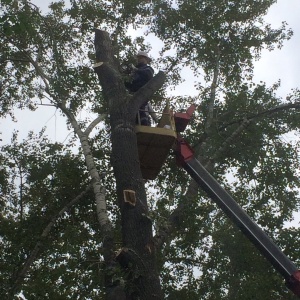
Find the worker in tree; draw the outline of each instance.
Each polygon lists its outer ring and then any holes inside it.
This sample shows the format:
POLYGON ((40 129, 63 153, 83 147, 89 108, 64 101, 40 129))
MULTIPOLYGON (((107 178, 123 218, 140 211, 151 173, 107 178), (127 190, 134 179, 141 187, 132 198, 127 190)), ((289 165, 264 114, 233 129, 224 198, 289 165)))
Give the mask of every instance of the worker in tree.
MULTIPOLYGON (((126 88, 132 93, 134 93, 140 89, 143 86, 153 77, 154 71, 152 67, 148 65, 151 61, 151 60, 147 53, 143 51, 139 51, 137 55, 137 65, 129 67, 130 76, 130 80, 125 83, 126 88)), ((139 108, 139 112, 137 118, 136 123, 146 126, 151 126, 151 121, 149 115, 150 114, 154 121, 158 121, 157 117, 148 101, 147 101, 139 108)), ((128 68, 127 71, 128 73, 128 68)))

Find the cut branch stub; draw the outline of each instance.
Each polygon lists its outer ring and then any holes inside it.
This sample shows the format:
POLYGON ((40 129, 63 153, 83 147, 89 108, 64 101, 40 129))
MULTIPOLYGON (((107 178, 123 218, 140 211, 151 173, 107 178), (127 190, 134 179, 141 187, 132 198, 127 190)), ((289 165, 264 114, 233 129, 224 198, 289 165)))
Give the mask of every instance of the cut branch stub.
POLYGON ((124 200, 125 203, 129 204, 129 205, 134 207, 136 204, 136 198, 135 191, 131 190, 123 190, 124 200))

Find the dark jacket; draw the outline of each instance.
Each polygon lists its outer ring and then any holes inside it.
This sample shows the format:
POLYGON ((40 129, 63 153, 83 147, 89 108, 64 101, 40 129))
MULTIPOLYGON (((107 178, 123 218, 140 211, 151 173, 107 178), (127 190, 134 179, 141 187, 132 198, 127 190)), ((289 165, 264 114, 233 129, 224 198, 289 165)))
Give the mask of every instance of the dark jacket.
MULTIPOLYGON (((129 82, 125 82, 125 85, 129 92, 133 93, 137 91, 149 81, 153 76, 154 72, 153 68, 149 66, 146 64, 139 63, 135 68, 131 75, 131 79, 129 82)), ((141 105, 139 109, 139 112, 136 119, 136 123, 139 124, 146 126, 151 126, 151 122, 148 111, 148 101, 147 101, 141 105)))
POLYGON ((147 65, 148 64, 141 64, 141 63, 137 65, 131 76, 131 81, 129 82, 125 82, 125 85, 127 89, 131 92, 135 92, 141 88, 143 86, 153 77, 154 71, 152 67, 147 65))

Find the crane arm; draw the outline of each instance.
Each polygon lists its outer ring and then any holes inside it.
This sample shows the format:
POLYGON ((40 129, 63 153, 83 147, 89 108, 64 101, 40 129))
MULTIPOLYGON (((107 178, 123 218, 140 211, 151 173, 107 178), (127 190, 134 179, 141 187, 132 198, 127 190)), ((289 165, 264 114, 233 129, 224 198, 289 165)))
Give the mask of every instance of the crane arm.
POLYGON ((194 151, 184 139, 178 136, 175 151, 177 164, 184 168, 186 171, 198 184, 215 202, 233 222, 236 226, 237 225, 244 234, 254 245, 269 261, 274 267, 285 279, 287 287, 296 295, 300 298, 300 272, 294 264, 279 248, 268 236, 247 214, 230 195, 209 173, 194 156, 194 151))

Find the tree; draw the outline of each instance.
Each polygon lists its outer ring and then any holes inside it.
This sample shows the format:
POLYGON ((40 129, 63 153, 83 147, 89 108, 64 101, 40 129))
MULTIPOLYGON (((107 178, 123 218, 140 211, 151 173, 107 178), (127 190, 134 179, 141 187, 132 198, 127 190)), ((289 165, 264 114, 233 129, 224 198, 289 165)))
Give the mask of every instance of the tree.
POLYGON ((38 109, 39 105, 48 105, 60 110, 75 135, 67 145, 54 143, 45 137, 43 131, 38 135, 31 134, 21 143, 14 134, 11 145, 3 146, 1 156, 1 242, 3 246, 1 272, 1 293, 12 299, 21 292, 28 299, 213 299, 296 299, 284 287, 281 279, 255 249, 185 173, 177 168, 170 157, 155 181, 145 184, 140 170, 135 132, 135 118, 140 102, 153 97, 158 111, 168 99, 175 110, 194 102, 198 105, 195 117, 186 135, 195 148, 197 157, 282 248, 297 263, 297 245, 295 238, 300 229, 284 227, 298 207, 299 163, 296 142, 283 140, 284 133, 299 132, 299 91, 295 90, 285 101, 276 96, 277 82, 271 87, 252 81, 253 61, 264 47, 271 50, 292 36, 285 23, 276 30, 263 22, 263 16, 274 1, 70 1, 69 7, 62 1, 50 4, 48 12, 43 13, 29 1, 3 1, 1 19, 1 116, 12 115, 16 108, 38 109), (160 58, 154 63, 162 70, 146 85, 132 96, 126 91, 120 66, 123 61, 132 59, 136 50, 151 48, 142 35, 134 39, 127 32, 131 28, 146 29, 163 43, 160 58), (181 81, 180 72, 186 66, 194 72, 198 94, 194 97, 171 97, 166 91, 181 81), (135 206, 124 201, 124 190, 132 190, 136 200, 135 206), (93 60, 104 63, 93 71, 90 66, 93 60), (71 150, 77 140, 79 144, 77 153, 71 150), (83 109, 90 113, 80 119, 83 109), (228 182, 227 174, 232 174, 232 180, 228 182))

